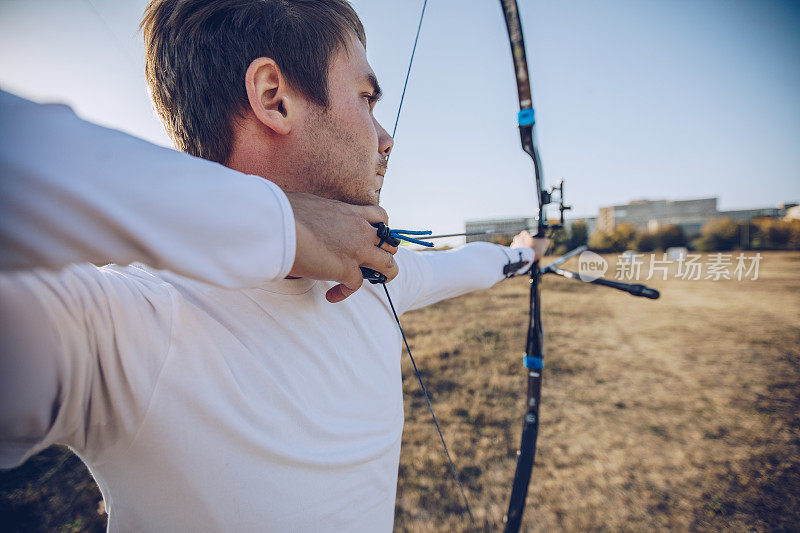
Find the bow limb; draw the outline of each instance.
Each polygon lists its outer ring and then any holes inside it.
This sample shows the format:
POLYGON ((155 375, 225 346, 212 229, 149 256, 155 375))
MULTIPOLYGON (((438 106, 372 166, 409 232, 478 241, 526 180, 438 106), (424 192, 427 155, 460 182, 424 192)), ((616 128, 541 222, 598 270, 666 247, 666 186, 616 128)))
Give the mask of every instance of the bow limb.
MULTIPOLYGON (((541 319, 541 304, 540 289, 541 271, 537 261, 530 270, 530 312, 524 364, 528 371, 527 401, 520 446, 517 455, 517 462, 508 509, 503 519, 506 532, 517 532, 520 528, 535 455, 539 424, 539 409, 541 390, 541 377, 543 365, 543 333, 541 319)), ((516 0, 500 0, 505 18, 514 63, 520 107, 518 118, 522 148, 532 159, 538 199, 538 220, 536 237, 545 237, 547 222, 544 210, 550 196, 544 189, 540 162, 535 136, 535 118, 522 29, 516 0)))

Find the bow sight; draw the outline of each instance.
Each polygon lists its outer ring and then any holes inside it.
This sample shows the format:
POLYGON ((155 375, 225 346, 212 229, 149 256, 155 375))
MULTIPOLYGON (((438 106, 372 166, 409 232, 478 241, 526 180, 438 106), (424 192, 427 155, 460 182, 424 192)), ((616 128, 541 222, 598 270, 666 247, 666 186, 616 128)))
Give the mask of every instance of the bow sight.
POLYGON ((550 223, 545 214, 544 227, 554 230, 561 229, 565 226, 565 219, 564 215, 565 211, 571 210, 573 206, 566 206, 564 203, 564 180, 559 180, 559 181, 557 186, 551 186, 549 191, 543 188, 540 192, 541 203, 543 210, 543 214, 545 211, 544 207, 554 202, 553 197, 553 192, 558 191, 558 207, 560 214, 558 223, 554 224, 550 223))

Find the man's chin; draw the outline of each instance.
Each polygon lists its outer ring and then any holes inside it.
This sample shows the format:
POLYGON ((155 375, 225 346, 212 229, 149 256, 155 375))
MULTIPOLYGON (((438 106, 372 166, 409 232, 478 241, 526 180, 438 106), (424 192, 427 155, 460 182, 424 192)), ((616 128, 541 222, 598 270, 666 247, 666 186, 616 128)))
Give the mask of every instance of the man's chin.
POLYGON ((381 189, 375 189, 377 190, 365 191, 359 194, 349 194, 345 191, 339 190, 324 190, 308 191, 319 196, 330 199, 335 200, 353 205, 364 206, 378 206, 380 202, 380 197, 381 189))
POLYGON ((357 200, 341 200, 354 205, 369 206, 379 206, 380 202, 380 191, 376 191, 368 196, 367 198, 361 198, 357 200))

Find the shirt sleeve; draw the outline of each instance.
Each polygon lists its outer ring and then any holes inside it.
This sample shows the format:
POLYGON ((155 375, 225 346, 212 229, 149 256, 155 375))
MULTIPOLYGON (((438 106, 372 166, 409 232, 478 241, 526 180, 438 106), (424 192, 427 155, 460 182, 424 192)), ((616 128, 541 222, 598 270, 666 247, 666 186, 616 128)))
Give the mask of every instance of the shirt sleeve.
POLYGON ((45 271, 0 274, 0 396, 0 468, 12 468, 53 443, 67 444, 89 460, 129 444, 140 424, 170 349, 174 288, 142 272, 142 278, 151 277, 154 281, 140 281, 110 269, 99 269, 90 265, 76 265, 57 273, 45 271))
POLYGON ((69 107, 56 104, 37 104, 0 90, 0 269, 7 270, 40 267, 57 269, 76 262, 128 264, 137 261, 227 288, 243 288, 286 277, 294 262, 296 241, 294 216, 287 198, 277 186, 260 177, 245 175, 218 164, 155 145, 123 133, 79 119, 69 107))
POLYGON ((486 242, 475 242, 454 250, 437 252, 431 251, 416 252, 401 248, 396 255, 400 269, 398 276, 387 285, 400 314, 473 291, 488 288, 507 277, 503 272, 504 265, 521 261, 526 263, 513 274, 519 274, 527 271, 534 259, 533 248, 510 248, 486 242))

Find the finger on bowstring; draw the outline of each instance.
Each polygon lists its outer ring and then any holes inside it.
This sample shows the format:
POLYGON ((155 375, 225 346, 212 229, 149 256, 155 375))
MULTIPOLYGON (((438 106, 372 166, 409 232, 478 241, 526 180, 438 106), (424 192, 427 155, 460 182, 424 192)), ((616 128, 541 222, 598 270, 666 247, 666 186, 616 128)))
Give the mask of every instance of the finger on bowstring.
POLYGON ((377 239, 375 244, 379 249, 389 253, 393 255, 396 254, 397 250, 398 250, 398 246, 393 246, 387 242, 380 243, 380 239, 377 239))
POLYGON ((388 282, 395 278, 399 272, 399 267, 392 254, 381 249, 376 248, 374 254, 372 254, 363 261, 360 266, 369 268, 373 270, 377 271, 386 276, 388 282))

